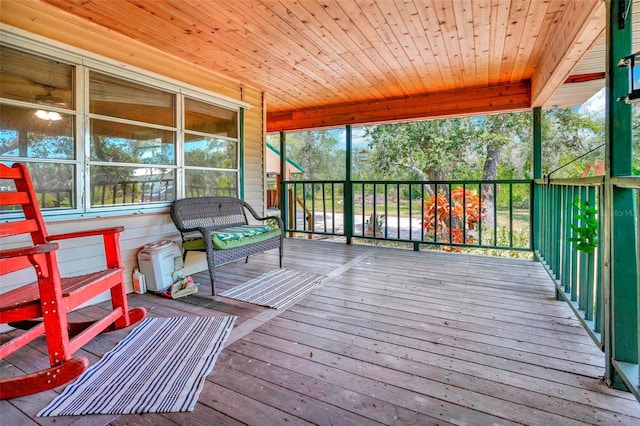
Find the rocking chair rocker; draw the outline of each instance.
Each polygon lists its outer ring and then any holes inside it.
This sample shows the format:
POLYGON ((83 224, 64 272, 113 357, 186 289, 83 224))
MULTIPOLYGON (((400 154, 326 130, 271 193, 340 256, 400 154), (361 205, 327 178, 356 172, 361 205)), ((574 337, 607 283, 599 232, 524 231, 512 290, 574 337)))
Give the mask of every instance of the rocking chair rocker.
POLYGON ((0 378, 0 399, 7 399, 36 393, 51 389, 75 379, 88 367, 89 361, 85 356, 72 357, 74 353, 99 333, 128 327, 147 316, 144 308, 128 309, 119 244, 119 235, 125 228, 118 227, 48 236, 27 168, 21 164, 15 164, 11 168, 0 163, 0 183, 10 190, 0 192, 0 209, 14 211, 24 216, 0 225, 0 276, 27 269, 35 271, 36 281, 4 293, 0 295, 0 324, 8 324, 25 332, 12 332, 12 338, 0 346, 0 360, 4 358, 41 336, 45 336, 51 368, 27 374, 0 378), (56 253, 58 244, 53 241, 102 235, 106 265, 105 270, 74 277, 60 277, 56 253), (66 317, 70 311, 108 290, 110 291, 113 309, 103 318, 92 322, 70 323, 66 317), (10 244, 23 246, 9 249, 10 244))

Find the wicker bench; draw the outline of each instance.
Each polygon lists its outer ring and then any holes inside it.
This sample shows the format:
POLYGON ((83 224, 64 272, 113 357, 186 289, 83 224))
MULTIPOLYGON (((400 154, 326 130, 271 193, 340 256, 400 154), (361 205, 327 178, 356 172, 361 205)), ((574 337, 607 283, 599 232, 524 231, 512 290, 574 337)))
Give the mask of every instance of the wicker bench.
POLYGON ((215 267, 225 263, 245 258, 248 262, 248 256, 277 248, 279 249, 279 264, 282 268, 284 225, 281 218, 274 216, 260 217, 250 205, 239 199, 232 197, 195 197, 176 200, 172 205, 170 211, 171 217, 182 236, 183 255, 186 259, 188 251, 196 251, 205 252, 212 286, 212 294, 215 295, 215 267), (260 225, 250 225, 247 219, 247 210, 255 220, 264 222, 260 225), (279 227, 273 229, 268 226, 266 221, 273 219, 279 227))

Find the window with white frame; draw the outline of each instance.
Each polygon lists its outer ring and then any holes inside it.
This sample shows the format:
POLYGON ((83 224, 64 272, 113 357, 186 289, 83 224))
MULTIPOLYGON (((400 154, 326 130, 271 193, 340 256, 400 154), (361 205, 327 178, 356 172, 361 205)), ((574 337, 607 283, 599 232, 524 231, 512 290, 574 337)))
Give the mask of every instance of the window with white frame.
MULTIPOLYGON (((4 163, 23 162, 27 164, 42 208, 77 209, 77 181, 78 155, 76 147, 76 126, 77 114, 74 101, 75 85, 75 66, 12 49, 4 46, 0 46, 0 101, 0 160, 4 163)), ((2 181, 0 189, 6 185, 2 181)))
POLYGON ((0 45, 0 160, 4 163, 22 162, 28 165, 42 209, 57 212, 87 212, 157 207, 184 196, 227 195, 237 196, 239 184, 239 110, 216 104, 206 99, 182 94, 180 89, 146 77, 137 80, 70 61, 66 62, 0 45))

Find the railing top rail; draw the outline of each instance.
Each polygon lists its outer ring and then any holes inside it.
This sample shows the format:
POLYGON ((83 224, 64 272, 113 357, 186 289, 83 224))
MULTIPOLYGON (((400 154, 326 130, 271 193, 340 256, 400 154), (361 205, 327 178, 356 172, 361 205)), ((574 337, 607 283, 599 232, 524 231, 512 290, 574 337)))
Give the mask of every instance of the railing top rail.
MULTIPOLYGON (((351 183, 358 184, 416 184, 414 185, 423 184, 454 184, 458 185, 465 184, 507 184, 511 183, 524 184, 529 184, 533 181, 530 179, 500 179, 498 180, 430 180, 426 181, 412 180, 352 180, 351 183)), ((288 180, 283 183, 344 183, 346 180, 288 180)))
POLYGON ((297 184, 308 183, 324 184, 331 183, 342 184, 346 182, 346 180, 284 180, 281 182, 288 184, 294 184, 299 183, 297 184))
POLYGON ((628 176, 624 177, 613 177, 609 180, 612 184, 618 187, 636 189, 640 189, 640 176, 628 176))
POLYGON ((553 185, 576 186, 600 186, 604 184, 604 176, 592 176, 594 177, 576 178, 553 178, 549 180, 547 179, 536 179, 534 183, 538 184, 548 185, 547 184, 553 185))

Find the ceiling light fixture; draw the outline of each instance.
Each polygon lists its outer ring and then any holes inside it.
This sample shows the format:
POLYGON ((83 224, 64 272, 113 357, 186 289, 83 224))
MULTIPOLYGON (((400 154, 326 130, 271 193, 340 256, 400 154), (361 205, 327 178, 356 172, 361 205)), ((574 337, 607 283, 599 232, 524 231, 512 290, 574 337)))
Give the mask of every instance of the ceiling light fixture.
POLYGON ((43 120, 54 121, 58 121, 62 119, 61 113, 55 112, 42 110, 38 110, 35 112, 35 116, 43 120))
MULTIPOLYGON (((63 99, 52 95, 51 92, 54 88, 48 87, 47 88, 48 93, 45 95, 36 95, 36 103, 43 105, 64 108, 65 106, 63 99)), ((57 121, 62 120, 62 115, 57 112, 42 110, 38 110, 35 112, 35 116, 42 120, 53 121, 57 121)))

